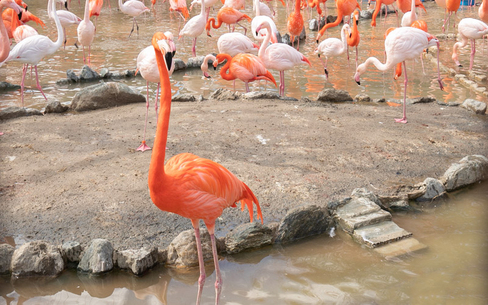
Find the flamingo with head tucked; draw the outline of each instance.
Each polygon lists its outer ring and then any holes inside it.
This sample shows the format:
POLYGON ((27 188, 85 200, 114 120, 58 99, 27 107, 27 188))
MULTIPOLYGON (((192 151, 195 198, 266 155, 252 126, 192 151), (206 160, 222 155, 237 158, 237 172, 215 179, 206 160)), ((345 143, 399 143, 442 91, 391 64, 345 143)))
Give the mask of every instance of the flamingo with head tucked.
MULTIPOLYGON (((3 21, 3 16, 1 21, 0 19, 0 62, 2 62, 8 57, 10 50, 10 45, 9 36, 6 28, 3 21)), ((8 8, 12 8, 16 14, 21 14, 22 12, 22 8, 12 0, 0 0, 0 13, 2 13, 3 9, 7 7, 8 8)), ((22 17, 17 17, 20 18, 22 17)))
POLYGON ((475 40, 479 39, 488 34, 488 25, 482 21, 477 19, 471 18, 464 18, 459 22, 458 27, 458 35, 461 41, 454 43, 453 49, 452 58, 458 67, 462 67, 459 61, 457 52, 459 48, 466 46, 469 40, 471 44, 471 53, 469 70, 472 70, 473 65, 474 61, 474 56, 476 51, 474 46, 476 45, 475 40))

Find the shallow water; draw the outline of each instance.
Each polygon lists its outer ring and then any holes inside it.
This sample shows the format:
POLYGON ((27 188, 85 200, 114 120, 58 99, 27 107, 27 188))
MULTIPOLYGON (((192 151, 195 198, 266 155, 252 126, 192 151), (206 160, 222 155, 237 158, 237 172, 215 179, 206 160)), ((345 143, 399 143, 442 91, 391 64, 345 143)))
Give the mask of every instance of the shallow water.
MULTIPOLYGON (((304 15, 307 37, 306 41, 300 44, 300 50, 312 63, 311 67, 303 65, 285 73, 286 81, 286 95, 295 98, 308 97, 315 98, 319 92, 325 88, 333 88, 346 90, 353 96, 362 92, 373 98, 386 98, 401 99, 403 95, 403 78, 393 81, 392 72, 381 73, 372 66, 362 77, 360 87, 353 80, 355 67, 354 54, 352 49, 349 62, 345 54, 340 57, 330 59, 328 65, 330 76, 326 82, 321 62, 313 52, 316 47, 315 38, 317 32, 307 30, 310 10, 306 9, 304 15)), ((97 31, 92 47, 92 68, 99 72, 103 67, 108 68, 113 72, 122 72, 126 70, 135 70, 137 54, 144 48, 149 45, 154 32, 171 30, 177 38, 179 19, 168 14, 168 3, 157 2, 155 11, 138 18, 140 27, 139 36, 134 33, 129 40, 128 36, 132 25, 132 19, 117 9, 116 2, 112 0, 110 10, 106 0, 97 24, 97 31)), ((54 54, 43 59, 38 66, 41 83, 49 102, 54 101, 69 104, 75 93, 80 90, 80 85, 56 86, 56 81, 66 77, 66 70, 71 69, 78 74, 83 66, 82 49, 76 49, 73 44, 76 40, 76 26, 67 28, 68 42, 66 49, 61 48, 54 54)), ((486 98, 464 87, 445 73, 441 74, 446 90, 441 92, 437 83, 436 67, 432 63, 425 62, 425 76, 422 72, 421 61, 407 63, 408 67, 409 84, 407 92, 408 97, 432 96, 444 102, 461 102, 468 97, 487 102, 486 98)), ((368 56, 376 56, 383 62, 384 41, 383 36, 386 29, 398 25, 394 13, 385 18, 378 19, 376 28, 372 29, 369 20, 360 20, 359 29, 362 38, 359 47, 359 62, 363 62, 368 56)), ((211 91, 222 87, 232 89, 232 83, 221 79, 217 72, 210 72, 214 77, 210 80, 203 80, 200 70, 175 71, 172 80, 174 93, 203 94, 206 98, 211 91)), ((29 24, 37 29, 40 34, 47 35, 55 40, 57 36, 55 23, 47 18, 46 0, 31 0, 28 9, 43 20, 48 25, 44 29, 30 21, 29 24)), ((444 13, 434 2, 424 2, 428 13, 420 12, 421 18, 428 22, 430 32, 435 35, 441 32, 441 26, 444 13)), ((212 29, 212 39, 203 34, 197 41, 197 55, 205 55, 212 52, 217 52, 216 43, 219 35, 228 31, 224 26, 217 30, 212 29)), ((35 79, 26 77, 27 90, 25 97, 25 106, 43 109, 47 103, 35 86, 35 79)), ((20 85, 22 65, 18 62, 10 62, 0 68, 0 81, 5 81, 20 85)), ((484 74, 487 70, 487 44, 477 40, 477 51, 473 71, 484 74)), ((0 94, 0 109, 10 106, 21 106, 20 90, 0 94)), ((278 29, 282 34, 286 33, 286 8, 277 1, 270 2, 277 12, 275 19, 278 29)), ((186 37, 176 41, 177 47, 177 57, 185 61, 191 56, 191 40, 186 37)), ((454 40, 443 40, 441 44, 441 62, 454 68, 451 56, 454 40)), ((145 81, 140 77, 123 80, 128 85, 145 93, 145 81)), ((457 22, 464 17, 477 17, 477 9, 467 8, 462 6, 457 15, 457 22)), ((464 67, 459 70, 464 73, 469 65, 469 56, 470 50, 469 46, 461 51, 460 60, 464 67)), ((83 18, 83 2, 72 1, 70 11, 83 18)), ((262 82, 252 84, 251 90, 267 90, 278 92, 276 88, 262 82)), ((328 30, 328 37, 340 37, 340 26, 328 30)), ((328 14, 335 14, 334 1, 327 1, 328 14)), ((242 93, 245 89, 243 83, 237 80, 236 89, 242 93)), ((249 1, 244 12, 253 17, 252 8, 249 1)), ((199 14, 199 7, 195 7, 191 15, 199 14)), ((250 23, 245 20, 242 24, 250 28, 250 23)), ((278 81, 280 75, 276 72, 272 73, 278 81)), ((362 4, 363 10, 367 5, 365 0, 362 4)), ((316 11, 312 11, 312 17, 316 18, 316 11)), ((151 90, 155 91, 156 85, 152 84, 151 90)), ((216 15, 217 8, 210 15, 216 15)), ((448 31, 454 33, 451 26, 448 31)), ((239 26, 236 31, 243 31, 239 26)))
MULTIPOLYGON (((326 234, 287 246, 268 247, 224 258, 220 262, 224 283, 220 304, 488 304, 488 262, 488 226, 486 226, 488 197, 488 181, 450 194, 449 202, 419 209, 418 213, 395 213, 393 220, 400 226, 413 233, 415 238, 428 246, 427 251, 392 260, 386 260, 356 243, 343 233, 339 232, 333 238, 326 234)), ((198 269, 178 270, 157 267, 140 278, 121 271, 117 271, 94 277, 78 274, 71 270, 63 272, 57 279, 45 281, 23 281, 12 283, 7 279, 0 277, 0 303, 17 304, 189 304, 196 302, 198 269)), ((215 296, 213 285, 215 278, 213 266, 207 266, 208 277, 203 291, 202 304, 213 304, 215 296)))

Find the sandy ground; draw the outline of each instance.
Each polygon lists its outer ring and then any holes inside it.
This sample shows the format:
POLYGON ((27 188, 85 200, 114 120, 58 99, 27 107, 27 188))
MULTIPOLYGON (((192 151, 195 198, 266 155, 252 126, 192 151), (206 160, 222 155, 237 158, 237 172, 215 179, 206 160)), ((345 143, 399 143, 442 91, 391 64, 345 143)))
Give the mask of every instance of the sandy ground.
MULTIPOLYGON (((378 104, 333 104, 316 102, 269 100, 247 100, 225 101, 206 100, 202 102, 173 103, 167 154, 167 158, 182 152, 190 152, 223 164, 250 186, 260 201, 265 223, 279 221, 291 208, 308 204, 325 205, 328 201, 346 198, 356 187, 364 187, 378 194, 393 194, 399 185, 420 183, 427 177, 439 178, 451 164, 470 154, 488 155, 488 116, 478 115, 459 107, 441 106, 435 103, 408 105, 409 124, 393 123, 401 114, 401 108, 378 104)), ((165 248, 180 231, 191 229, 190 221, 179 216, 161 211, 152 204, 147 187, 147 176, 151 151, 142 152, 134 151, 141 141, 145 108, 142 103, 115 108, 81 113, 18 118, 0 123, 0 130, 5 133, 0 139, 0 239, 34 240, 41 239, 60 244, 73 239, 86 245, 93 238, 107 238, 119 249, 154 245, 165 248)), ((249 214, 238 209, 227 209, 217 223, 217 236, 223 236, 237 225, 249 221, 249 214)), ((148 144, 152 146, 156 120, 152 111, 148 132, 148 144)))

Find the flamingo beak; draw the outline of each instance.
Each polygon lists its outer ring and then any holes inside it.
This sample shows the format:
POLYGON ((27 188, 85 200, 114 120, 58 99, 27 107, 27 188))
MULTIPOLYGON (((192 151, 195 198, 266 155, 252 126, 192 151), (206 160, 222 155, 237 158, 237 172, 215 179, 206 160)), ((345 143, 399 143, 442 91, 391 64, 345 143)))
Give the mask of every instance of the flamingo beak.
POLYGON ((66 10, 70 11, 69 10, 68 7, 68 3, 66 0, 64 7, 65 5, 66 10))
POLYGON ((207 78, 208 79, 212 77, 206 72, 203 73, 203 74, 205 78, 207 78))
POLYGON ((320 58, 320 53, 318 53, 318 58, 320 58))
POLYGON ((325 74, 328 78, 329 73, 328 75, 328 71, 325 67, 324 70, 325 74))
POLYGON ((20 21, 22 18, 22 12, 21 10, 18 14, 18 17, 20 21))

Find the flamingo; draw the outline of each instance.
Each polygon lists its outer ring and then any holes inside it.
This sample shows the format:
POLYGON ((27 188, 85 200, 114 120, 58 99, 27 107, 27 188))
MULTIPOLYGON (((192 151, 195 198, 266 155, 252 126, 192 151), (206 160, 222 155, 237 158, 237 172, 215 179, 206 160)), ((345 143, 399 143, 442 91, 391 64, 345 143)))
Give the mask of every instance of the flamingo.
MULTIPOLYGON (((358 62, 358 46, 360 41, 360 37, 358 29, 358 21, 359 11, 355 10, 353 14, 353 26, 349 33, 349 35, 347 35, 347 42, 348 46, 353 47, 355 47, 356 52, 356 56, 355 60, 356 64, 356 68, 357 68, 358 62)), ((348 59, 349 57, 349 52, 348 54, 348 59)))
MULTIPOLYGON (((447 22, 448 26, 450 21, 451 15, 454 13, 456 16, 456 13, 460 6, 460 0, 447 0, 445 1, 446 5, 446 12, 444 21, 442 27, 442 31, 445 32, 445 26, 447 22)), ((453 27, 455 27, 455 22, 453 22, 453 27)))
POLYGON ((33 21, 38 24, 43 28, 45 27, 45 23, 39 18, 25 9, 23 11, 21 20, 24 24, 30 21, 33 21))
POLYGON ((286 44, 280 43, 274 43, 268 46, 270 40, 275 40, 272 42, 276 42, 276 38, 272 32, 270 24, 265 21, 258 27, 257 31, 264 27, 267 31, 267 33, 258 54, 258 56, 263 62, 266 68, 278 71, 280 72, 280 79, 279 94, 284 97, 285 84, 284 71, 291 69, 296 65, 301 64, 307 64, 311 66, 310 61, 301 53, 294 48, 286 44))
MULTIPOLYGON (((62 43, 63 38, 62 27, 56 13, 55 16, 55 20, 58 36, 56 42, 53 42, 49 37, 42 35, 36 35, 28 37, 16 44, 14 48, 10 51, 9 55, 0 65, 0 66, 4 63, 10 61, 19 61, 25 64, 23 70, 21 84, 21 96, 22 106, 24 106, 24 82, 28 64, 29 65, 33 65, 35 69, 37 87, 40 91, 45 99, 47 99, 39 82, 37 67, 38 63, 46 56, 52 54, 58 50, 62 43)), ((54 0, 49 0, 48 3, 55 12, 56 9, 54 0)))
POLYGON ((14 39, 16 43, 17 43, 26 38, 34 35, 38 35, 38 32, 32 27, 26 24, 22 24, 18 16, 18 14, 15 10, 11 8, 7 8, 3 13, 10 13, 10 26, 7 26, 8 36, 14 39))
POLYGON ((136 25, 137 29, 137 35, 139 28, 136 19, 136 17, 145 12, 151 10, 145 6, 142 2, 138 1, 129 0, 124 3, 122 1, 124 0, 118 0, 119 9, 123 12, 122 13, 126 14, 133 17, 133 24, 129 37, 129 39, 134 29, 134 25, 136 25))
POLYGON ((336 3, 337 11, 338 15, 335 21, 331 23, 325 24, 319 32, 318 32, 316 40, 318 44, 319 42, 320 37, 324 35, 325 31, 329 28, 337 26, 342 20, 344 16, 350 16, 356 8, 361 9, 357 1, 355 0, 337 0, 336 3))
MULTIPOLYGON (((412 0, 397 0, 397 3, 400 10, 404 13, 411 11, 411 1, 414 1, 412 0)), ((426 10, 421 0, 414 0, 415 2, 415 7, 419 7, 423 9, 426 13, 426 10)))
POLYGON ((244 9, 245 7, 245 1, 243 0, 221 0, 221 2, 225 5, 222 7, 229 7, 233 8, 237 10, 244 9))
MULTIPOLYGON (((206 14, 205 18, 207 18, 204 20, 208 21, 210 9, 219 1, 217 0, 206 0, 205 2, 204 0, 206 10, 206 14)), ((193 0, 191 3, 190 8, 190 12, 195 4, 199 4, 201 5, 202 0, 193 0)))
MULTIPOLYGON (((138 71, 146 81, 146 89, 147 93, 146 98, 146 109, 144 130, 142 144, 135 150, 144 152, 144 151, 152 149, 146 144, 146 134, 148 114, 149 104, 149 82, 157 83, 157 88, 156 93, 155 104, 156 120, 158 120, 158 96, 160 84, 160 76, 156 60, 156 57, 153 45, 151 45, 142 50, 137 57, 137 66, 136 75, 138 71)), ((165 58, 167 67, 170 67, 168 72, 170 77, 173 73, 175 68, 173 57, 177 51, 173 40, 173 36, 171 32, 165 32, 164 34, 166 38, 164 41, 169 46, 169 50, 165 58)))
MULTIPOLYGON (((261 15, 261 9, 259 5, 260 1, 258 0, 253 0, 254 6, 256 9, 256 16, 252 19, 251 24, 251 28, 253 36, 258 42, 262 42, 263 41, 267 31, 266 29, 262 29, 261 31, 257 32, 256 30, 259 25, 266 21, 270 24, 273 33, 276 35, 278 34, 278 30, 275 23, 274 22, 269 16, 261 15)), ((223 53, 227 53, 225 52, 220 52, 223 53)))
POLYGON ((161 91, 161 110, 157 127, 155 140, 149 168, 148 185, 152 201, 161 210, 171 212, 190 219, 194 228, 198 255, 200 274, 198 282, 199 288, 197 299, 199 305, 204 283, 206 278, 200 237, 199 220, 202 219, 207 227, 211 240, 216 276, 215 288, 218 301, 223 283, 219 265, 215 237, 215 221, 222 213, 223 209, 230 207, 235 207, 238 201, 243 209, 246 204, 249 211, 251 223, 253 219, 253 202, 257 207, 257 218, 263 222, 263 218, 258 200, 249 187, 223 166, 210 160, 188 153, 179 154, 172 157, 164 164, 171 108, 171 87, 167 68, 165 64, 164 56, 168 51, 168 46, 160 47, 159 41, 165 39, 164 34, 159 32, 153 35, 152 44, 155 50, 157 63, 160 75, 161 91))
POLYGON ((341 39, 333 38, 328 38, 322 41, 315 50, 315 52, 321 60, 323 64, 325 74, 327 80, 329 74, 327 68, 327 62, 329 57, 335 57, 340 55, 347 51, 347 44, 346 33, 349 34, 350 28, 349 24, 344 24, 341 30, 341 39), (321 56, 321 54, 325 56, 325 64, 321 56))
POLYGON ((89 17, 95 16, 95 29, 98 18, 99 14, 100 15, 103 4, 103 0, 89 0, 89 17))
MULTIPOLYGON (((10 50, 10 43, 8 33, 3 21, 3 13, 2 16, 2 20, 0 20, 0 62, 2 62, 8 57, 10 50)), ((12 0, 0 0, 0 13, 2 12, 5 7, 10 8, 11 8, 18 14, 22 14, 22 8, 16 3, 12 0)), ((20 17, 17 18, 21 18, 21 15, 20 17)))
POLYGON ((483 22, 488 23, 488 4, 486 0, 483 0, 479 8, 478 13, 479 17, 483 22))
MULTIPOLYGON (((205 56, 201 66, 201 69, 205 78, 211 78, 211 77, 208 73, 208 64, 209 60, 213 60, 211 61, 214 62, 216 61, 216 57, 212 54, 209 54, 205 56)), ((214 70, 216 70, 216 68, 214 65, 214 70)))
POLYGON ((83 48, 83 60, 84 64, 88 63, 89 66, 90 64, 91 45, 93 41, 95 33, 95 27, 89 17, 89 0, 85 0, 84 18, 79 24, 77 28, 77 32, 78 40, 81 44, 83 48), (85 46, 88 47, 88 57, 85 56, 85 46))
MULTIPOLYGON (((386 7, 387 7, 389 5, 393 5, 393 2, 394 4, 396 0, 376 0, 375 9, 372 16, 371 26, 374 27, 376 26, 376 20, 377 16, 381 9, 383 3, 386 7)), ((386 19, 388 9, 386 8, 385 11, 385 16, 384 16, 386 19)), ((395 12, 398 20, 398 13, 396 9, 395 12)))
POLYGON ((189 16, 189 11, 188 13, 187 5, 185 0, 169 0, 170 6, 170 12, 174 11, 176 12, 182 17, 183 21, 187 21, 186 20, 189 16))
POLYGON ((402 18, 401 22, 401 26, 404 27, 411 26, 411 24, 417 20, 417 15, 415 11, 415 1, 413 0, 411 0, 411 6, 410 11, 406 12, 405 13, 402 18))
MULTIPOLYGON (((292 46, 294 46, 294 41, 296 36, 299 37, 303 29, 304 22, 303 17, 301 13, 300 6, 301 0, 295 0, 295 8, 293 12, 288 16, 287 23, 287 29, 290 35, 290 39, 292 43, 292 46)), ((298 39, 298 44, 297 49, 299 49, 299 43, 300 39, 298 39)))
POLYGON ((253 11, 255 12, 255 16, 266 16, 270 18, 273 18, 274 14, 269 7, 269 6, 262 2, 258 0, 253 0, 253 11))
POLYGON ((229 7, 222 7, 219 11, 217 15, 217 25, 215 22, 215 18, 209 18, 206 24, 205 28, 209 37, 211 37, 210 32, 211 28, 218 29, 223 23, 227 23, 229 27, 229 33, 230 31, 230 24, 237 24, 243 28, 244 28, 244 36, 247 32, 247 28, 238 23, 244 19, 245 19, 251 22, 251 18, 247 15, 233 8, 229 7))
POLYGON ((196 57, 196 45, 197 37, 201 35, 205 29, 206 21, 205 0, 201 0, 201 13, 193 17, 185 24, 183 28, 179 33, 179 40, 183 36, 188 36, 193 38, 192 51, 193 56, 196 57))
POLYGON ((220 53, 224 53, 228 54, 233 57, 240 53, 249 53, 258 51, 259 47, 255 44, 246 36, 241 33, 237 32, 233 32, 231 33, 226 33, 220 36, 217 42, 217 46, 220 53))
MULTIPOLYGON (((59 10, 55 12, 57 14, 63 29, 64 37, 64 45, 65 47, 67 41, 66 34, 66 27, 73 25, 79 25, 82 19, 77 16, 73 13, 68 11, 63 10, 59 10)), ((48 14, 50 19, 54 19, 53 13, 49 7, 48 8, 48 14)), ((64 1, 66 7, 67 7, 67 3, 68 2, 64 1)))
POLYGON ((270 81, 277 86, 275 79, 270 72, 266 69, 264 64, 259 57, 252 54, 246 53, 238 54, 232 58, 229 54, 221 53, 216 56, 217 62, 215 60, 213 64, 215 68, 219 62, 227 61, 225 65, 221 69, 220 74, 223 79, 228 80, 234 80, 238 78, 244 82, 246 87, 246 92, 249 92, 249 82, 256 80, 265 80, 270 81))
POLYGON ((471 18, 464 18, 459 22, 458 27, 458 33, 461 41, 455 43, 453 47, 453 51, 452 58, 458 67, 462 67, 458 59, 457 49, 465 47, 469 39, 471 43, 471 50, 470 65, 469 70, 472 70, 473 65, 474 61, 475 49, 475 40, 478 39, 483 38, 483 36, 488 34, 488 25, 482 21, 477 19, 471 18))
POLYGON ((400 119, 395 119, 395 122, 402 123, 407 123, 406 110, 406 93, 408 80, 405 60, 413 59, 421 54, 423 50, 432 46, 437 45, 438 55, 437 53, 438 65, 438 82, 441 90, 443 90, 443 85, 440 77, 439 60, 439 41, 434 36, 419 29, 410 27, 403 27, 392 30, 385 39, 385 49, 387 58, 385 64, 381 63, 376 57, 370 57, 363 63, 358 66, 354 77, 355 81, 360 85, 360 75, 365 72, 369 64, 373 64, 381 71, 385 71, 402 62, 405 70, 404 77, 403 117, 400 119))

